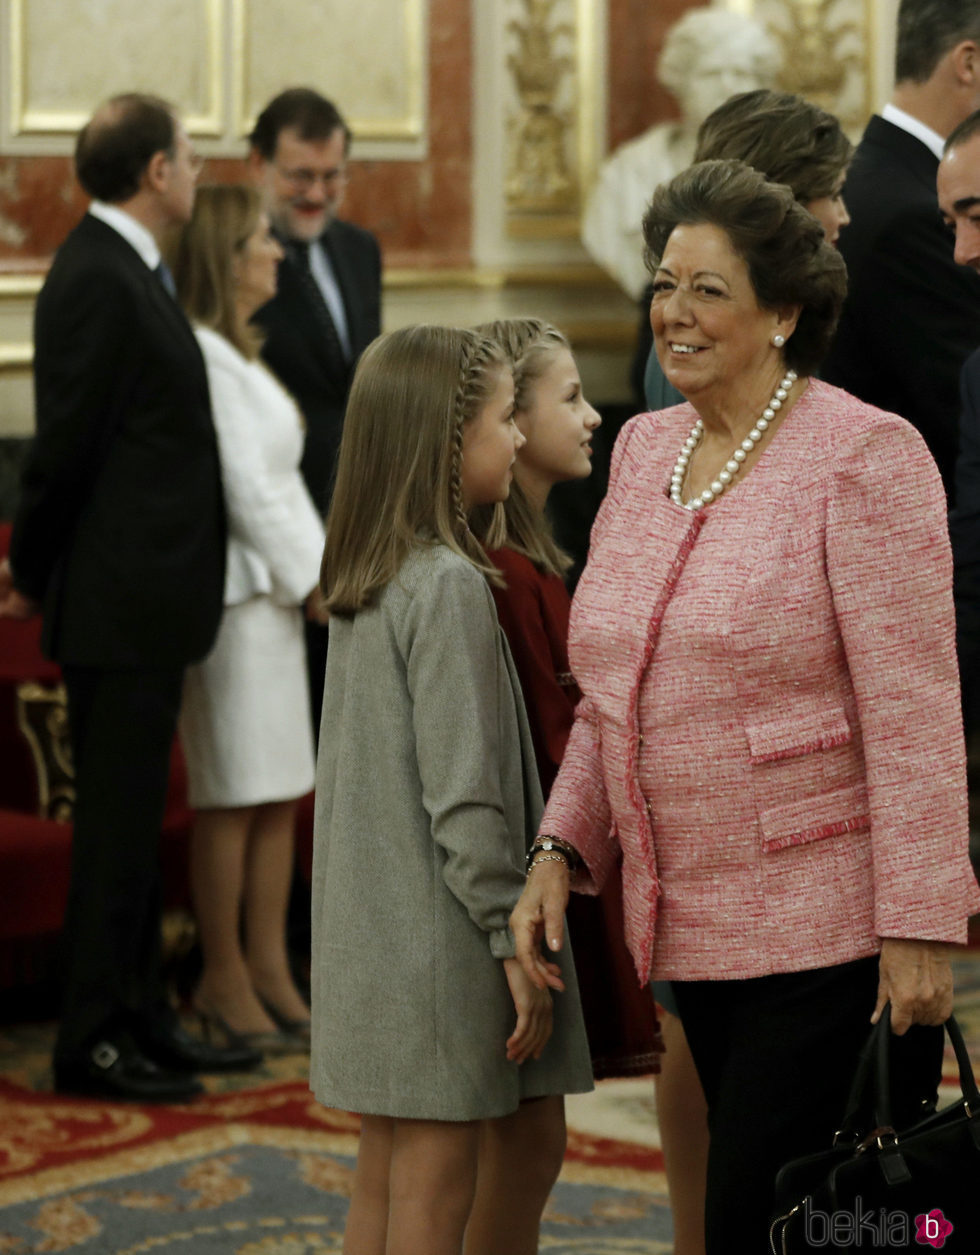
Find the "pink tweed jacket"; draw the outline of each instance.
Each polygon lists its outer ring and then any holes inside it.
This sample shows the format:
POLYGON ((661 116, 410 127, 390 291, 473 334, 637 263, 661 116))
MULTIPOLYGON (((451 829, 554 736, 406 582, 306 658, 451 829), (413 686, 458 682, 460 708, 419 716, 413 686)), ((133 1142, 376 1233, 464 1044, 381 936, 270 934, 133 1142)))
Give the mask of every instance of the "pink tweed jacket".
POLYGON ((614 869, 621 848, 626 938, 640 978, 728 979, 815 968, 874 954, 886 936, 965 942, 967 914, 980 910, 980 895, 968 858, 967 801, 944 495, 937 470, 920 437, 909 424, 818 381, 811 383, 752 471, 710 508, 693 514, 669 500, 667 488, 674 460, 696 417, 689 404, 632 419, 617 441, 608 493, 593 530, 589 561, 575 596, 570 626, 569 658, 584 696, 540 830, 567 838, 582 852, 586 867, 572 887, 594 893, 614 869))

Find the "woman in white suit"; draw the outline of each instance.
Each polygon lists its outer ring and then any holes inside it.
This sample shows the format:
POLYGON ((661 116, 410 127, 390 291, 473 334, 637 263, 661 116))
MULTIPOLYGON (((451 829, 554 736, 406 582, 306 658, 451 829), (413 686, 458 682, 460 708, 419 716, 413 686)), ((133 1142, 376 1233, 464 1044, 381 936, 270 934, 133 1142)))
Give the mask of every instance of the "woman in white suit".
POLYGON ((314 765, 301 610, 319 616, 317 587, 324 528, 298 471, 304 440, 302 420, 295 403, 257 358, 260 338, 249 322, 255 311, 275 295, 280 249, 254 189, 231 185, 200 188, 192 218, 176 246, 174 268, 178 295, 193 323, 206 364, 220 454, 229 529, 224 614, 213 653, 187 672, 180 728, 188 769, 190 802, 197 812, 191 843, 191 885, 205 965, 193 1001, 205 1025, 269 1051, 295 1048, 309 1036, 309 1009, 292 978, 287 955, 285 921, 293 858, 296 801, 313 787, 314 765))

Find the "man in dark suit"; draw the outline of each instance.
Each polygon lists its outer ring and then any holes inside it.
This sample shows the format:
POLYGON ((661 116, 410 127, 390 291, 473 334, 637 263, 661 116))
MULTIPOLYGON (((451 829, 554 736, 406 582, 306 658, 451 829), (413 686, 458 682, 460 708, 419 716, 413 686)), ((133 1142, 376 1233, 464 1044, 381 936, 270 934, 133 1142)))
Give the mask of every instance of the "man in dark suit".
MULTIPOLYGON (((314 503, 326 514, 348 393, 356 362, 364 348, 380 333, 381 265, 378 243, 370 232, 337 218, 348 180, 349 129, 334 104, 310 88, 292 88, 278 95, 261 111, 250 137, 250 165, 263 190, 266 207, 286 254, 279 268, 277 296, 255 315, 265 335, 263 358, 298 401, 307 425, 302 471, 314 503)), ((328 629, 310 621, 306 629, 314 725, 318 733, 328 629)))
POLYGON ((872 117, 857 150, 843 192, 852 222, 841 232, 840 249, 849 269, 849 291, 835 343, 822 373, 827 380, 884 409, 899 413, 919 429, 935 458, 950 497, 953 493, 958 421, 958 377, 965 358, 980 341, 980 277, 955 264, 937 206, 936 175, 944 138, 980 104, 980 0, 902 0, 898 16, 895 90, 882 115, 872 117))
POLYGON ((190 141, 170 106, 154 97, 126 94, 103 104, 80 134, 76 148, 77 178, 93 200, 89 211, 58 251, 38 300, 35 323, 36 436, 25 467, 8 563, 0 573, 0 613, 24 616, 43 607, 43 646, 61 665, 67 690, 77 788, 69 897, 65 926, 64 1007, 53 1060, 58 1090, 145 1101, 180 1100, 200 1091, 194 1071, 254 1065, 259 1057, 251 1050, 212 1048, 185 1033, 166 999, 160 975, 159 837, 184 666, 209 651, 222 609, 225 527, 219 464, 204 364, 189 324, 173 298, 159 254, 163 233, 191 217, 198 166, 190 141))
MULTIPOLYGON (((956 463, 956 506, 950 515, 950 531, 954 560, 954 590, 957 624, 957 642, 966 727, 970 731, 980 726, 980 349, 976 349, 964 364, 960 377, 961 407, 958 456, 956 463)), ((950 133, 937 176, 938 200, 943 219, 953 232, 952 251, 956 263, 980 274, 980 111, 976 111, 950 133)))

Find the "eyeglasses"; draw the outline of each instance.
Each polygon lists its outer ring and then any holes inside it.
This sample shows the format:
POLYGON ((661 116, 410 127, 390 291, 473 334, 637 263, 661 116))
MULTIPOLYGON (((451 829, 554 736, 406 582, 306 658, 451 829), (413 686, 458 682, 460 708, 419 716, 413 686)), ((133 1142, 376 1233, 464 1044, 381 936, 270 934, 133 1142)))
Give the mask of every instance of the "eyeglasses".
POLYGON ((192 149, 184 149, 182 154, 180 148, 170 153, 165 153, 167 160, 173 163, 179 162, 182 156, 193 177, 197 179, 205 166, 206 158, 192 149))
POLYGON ((308 169, 284 169, 276 163, 275 168, 280 177, 299 191, 307 192, 321 182, 327 191, 348 184, 350 177, 347 166, 341 166, 325 172, 320 172, 308 169))

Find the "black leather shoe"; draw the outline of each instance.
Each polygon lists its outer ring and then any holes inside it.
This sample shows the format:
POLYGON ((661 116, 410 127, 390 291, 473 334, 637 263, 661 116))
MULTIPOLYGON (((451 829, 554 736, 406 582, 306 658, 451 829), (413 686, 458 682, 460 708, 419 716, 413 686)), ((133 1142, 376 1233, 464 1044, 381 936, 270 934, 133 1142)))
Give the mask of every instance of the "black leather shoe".
POLYGON ((142 1030, 138 1035, 139 1048, 150 1060, 164 1068, 177 1072, 194 1072, 207 1073, 251 1070, 261 1065, 263 1058, 262 1052, 246 1044, 233 1043, 223 1046, 213 1045, 192 1036, 179 1023, 142 1030))
POLYGON ((183 1102, 200 1094, 204 1087, 192 1077, 160 1068, 142 1054, 130 1043, 101 1040, 85 1053, 54 1060, 54 1079, 56 1092, 135 1102, 183 1102))

